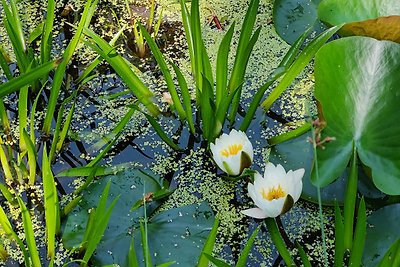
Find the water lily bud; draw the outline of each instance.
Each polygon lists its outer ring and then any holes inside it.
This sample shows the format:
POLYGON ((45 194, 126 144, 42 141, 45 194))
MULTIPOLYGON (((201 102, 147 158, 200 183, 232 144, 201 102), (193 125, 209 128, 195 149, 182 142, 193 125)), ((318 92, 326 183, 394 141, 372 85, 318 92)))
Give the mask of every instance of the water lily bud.
POLYGON ((254 184, 248 183, 248 192, 254 203, 258 207, 245 210, 242 211, 242 213, 253 218, 262 219, 269 217, 276 217, 287 212, 300 197, 302 190, 302 177, 304 176, 305 170, 302 168, 294 171, 290 170, 286 173, 285 169, 280 165, 275 166, 272 163, 268 163, 265 169, 264 178, 257 171, 254 176, 254 184))
POLYGON ((253 149, 252 145, 244 132, 233 129, 228 135, 224 133, 220 137, 215 140, 215 144, 213 143, 210 144, 210 148, 213 155, 213 159, 221 170, 230 175, 235 176, 241 174, 244 169, 250 167, 252 163, 253 159, 253 149))

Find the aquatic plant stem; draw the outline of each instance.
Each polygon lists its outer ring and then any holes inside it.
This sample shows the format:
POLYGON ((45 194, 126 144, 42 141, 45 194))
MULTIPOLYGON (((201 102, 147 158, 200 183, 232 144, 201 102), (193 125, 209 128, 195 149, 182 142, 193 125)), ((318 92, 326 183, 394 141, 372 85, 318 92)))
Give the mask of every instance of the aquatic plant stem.
POLYGON ((290 254, 282 237, 279 231, 275 218, 266 218, 264 221, 269 232, 271 236, 271 238, 275 245, 279 253, 282 257, 287 266, 296 266, 290 254))
MULTIPOLYGON (((321 231, 322 243, 324 254, 324 266, 326 267, 330 266, 328 264, 328 259, 326 242, 326 238, 324 224, 321 195, 319 182, 317 185, 317 194, 319 210, 320 225, 321 231)), ((317 144, 315 138, 315 131, 314 127, 311 127, 311 132, 313 149, 314 157, 314 166, 315 170, 316 180, 319 181, 319 170, 317 154, 317 144)))

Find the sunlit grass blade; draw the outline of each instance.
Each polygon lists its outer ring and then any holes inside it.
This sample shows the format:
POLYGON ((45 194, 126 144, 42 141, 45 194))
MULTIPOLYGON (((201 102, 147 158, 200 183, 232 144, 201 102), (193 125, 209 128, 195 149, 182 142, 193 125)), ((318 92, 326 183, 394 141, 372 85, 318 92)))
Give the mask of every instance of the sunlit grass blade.
POLYGON ((244 118, 241 123, 240 130, 246 132, 250 124, 263 97, 266 90, 280 77, 285 74, 290 65, 294 60, 300 49, 310 30, 309 28, 304 34, 299 37, 296 41, 290 48, 282 60, 279 65, 262 86, 258 89, 251 102, 248 110, 244 118))
MULTIPOLYGON (((151 267, 152 265, 151 254, 149 250, 148 242, 147 229, 146 222, 147 218, 144 218, 145 223, 141 221, 140 224, 140 228, 142 244, 142 249, 144 261, 144 266, 147 267, 151 267)), ((145 205, 144 208, 145 209, 146 209, 145 205)))
POLYGON ((216 68, 216 106, 218 107, 220 103, 228 93, 227 83, 228 83, 227 76, 228 78, 228 59, 230 48, 231 41, 234 31, 235 23, 233 23, 229 29, 222 40, 218 50, 216 68))
POLYGON ((152 115, 157 116, 160 112, 158 108, 152 101, 153 92, 145 85, 133 71, 125 60, 116 51, 113 47, 109 45, 106 41, 96 34, 92 30, 85 28, 84 32, 89 38, 90 36, 90 41, 84 42, 105 59, 118 74, 127 85, 128 87, 141 103, 143 103, 152 115))
POLYGON ((400 266, 400 239, 397 239, 387 251, 377 267, 397 266, 400 266))
MULTIPOLYGON (((21 88, 19 92, 18 103, 18 122, 19 132, 22 133, 27 130, 26 129, 26 128, 28 120, 27 118, 28 114, 28 97, 29 87, 30 86, 26 85, 21 88)), ((19 148, 21 152, 23 152, 27 149, 23 135, 21 133, 19 140, 19 148)))
POLYGON ((95 177, 97 172, 98 166, 94 166, 91 171, 90 173, 85 180, 85 182, 79 187, 75 190, 73 194, 76 195, 80 195, 89 185, 93 181, 95 177))
POLYGON ((312 266, 306 253, 301 245, 296 240, 296 246, 299 252, 299 254, 303 264, 302 266, 307 267, 312 267, 312 266))
POLYGON ((90 231, 85 241, 87 242, 85 246, 85 252, 83 260, 86 264, 83 265, 88 267, 87 263, 93 254, 97 246, 101 239, 103 234, 106 229, 112 211, 116 203, 120 196, 118 196, 114 199, 106 210, 106 205, 111 179, 107 183, 107 184, 100 197, 99 202, 94 214, 91 227, 86 228, 90 231))
POLYGON ((47 3, 47 7, 45 23, 44 23, 42 36, 41 41, 41 62, 42 64, 49 61, 50 59, 51 48, 52 42, 52 37, 53 25, 55 14, 55 1, 53 0, 48 0, 47 3))
POLYGON ((5 214, 4 210, 0 204, 0 224, 7 237, 7 238, 14 239, 17 243, 22 252, 24 259, 24 261, 27 267, 31 266, 28 251, 26 250, 25 246, 22 241, 14 231, 12 228, 11 224, 8 219, 6 214, 5 214))
MULTIPOLYGON (((94 69, 102 62, 103 59, 99 54, 83 71, 81 75, 76 79, 76 83, 83 83, 83 82, 94 69)), ((109 44, 112 47, 119 38, 125 29, 127 27, 123 26, 113 37, 110 41, 109 44)))
POLYGON ((213 133, 219 133, 222 127, 221 125, 216 125, 217 120, 216 119, 216 109, 215 104, 213 98, 214 98, 212 85, 210 83, 207 78, 203 76, 203 88, 201 92, 201 110, 200 110, 202 121, 203 138, 209 141, 213 141, 212 138, 215 134, 213 133))
MULTIPOLYGON (((194 68, 193 72, 196 83, 197 89, 202 93, 203 85, 203 81, 204 81, 202 73, 203 69, 203 53, 202 55, 204 45, 203 43, 201 31, 201 27, 199 11, 199 0, 192 0, 191 2, 190 23, 190 27, 193 46, 194 64, 194 68)), ((200 99, 195 99, 198 100, 200 99)))
POLYGON ((83 29, 86 24, 90 21, 94 11, 93 9, 97 4, 97 0, 90 0, 86 2, 86 3, 77 29, 72 39, 69 43, 63 54, 63 58, 60 64, 57 68, 54 76, 47 107, 47 111, 45 117, 42 130, 47 135, 49 134, 59 94, 67 66, 71 59, 80 40, 83 29))
POLYGON ((39 99, 44 88, 46 87, 47 81, 42 85, 42 86, 38 92, 37 95, 32 104, 30 112, 30 138, 32 143, 34 144, 36 143, 35 136, 35 119, 36 109, 39 99))
POLYGON ((84 197, 80 196, 76 196, 65 205, 60 212, 60 218, 65 218, 69 213, 75 209, 75 208, 79 203, 82 199, 84 197))
POLYGON ((191 104, 191 99, 189 89, 186 81, 184 77, 179 69, 176 65, 172 63, 172 65, 176 74, 179 86, 181 90, 182 99, 183 105, 186 115, 186 119, 188 123, 190 130, 192 134, 195 134, 195 128, 193 120, 193 114, 191 104))
POLYGON ((11 80, 13 77, 8 64, 10 61, 10 59, 7 54, 5 50, 4 49, 2 44, 0 44, 0 66, 2 69, 4 74, 8 80, 11 80))
MULTIPOLYGON (((219 267, 231 267, 231 265, 230 265, 221 259, 215 257, 207 253, 204 253, 204 256, 211 262, 216 266, 219 267)), ((206 265, 197 265, 197 267, 205 267, 209 266, 208 264, 206 265)))
POLYGON ((249 254, 255 240, 261 227, 261 225, 259 225, 253 232, 252 234, 246 243, 246 244, 241 253, 237 262, 236 267, 245 267, 246 265, 247 258, 249 254))
POLYGON ((32 223, 31 216, 30 218, 29 212, 22 200, 18 197, 17 198, 18 202, 21 209, 22 220, 25 234, 25 238, 28 249, 30 255, 30 259, 33 267, 40 267, 41 265, 38 250, 35 239, 32 223))
POLYGON ((343 259, 345 250, 344 245, 344 227, 343 220, 339 206, 337 202, 335 202, 335 245, 334 266, 337 267, 342 267, 343 265, 343 259))
POLYGON ((137 259, 135 247, 134 242, 134 236, 132 233, 132 236, 129 249, 128 260, 129 267, 139 267, 139 264, 137 259))
POLYGON ((16 206, 14 205, 18 203, 17 202, 14 196, 10 191, 4 184, 0 183, 0 190, 3 196, 10 204, 16 206))
POLYGON ((26 73, 22 74, 19 76, 7 82, 0 85, 0 98, 2 98, 16 91, 17 91, 24 86, 30 84, 48 73, 53 69, 56 68, 59 62, 57 61, 51 61, 35 68, 26 73))
POLYGON ((250 41, 252 34, 253 29, 257 15, 259 4, 259 0, 251 0, 246 13, 245 18, 242 25, 241 32, 238 45, 236 52, 235 60, 231 76, 229 82, 229 88, 230 92, 237 88, 242 82, 248 59, 248 54, 246 51, 250 41))
POLYGON ((193 34, 191 26, 191 17, 187 8, 185 0, 179 0, 181 8, 181 11, 182 23, 184 27, 186 38, 187 43, 189 52, 189 56, 191 64, 192 72, 195 73, 195 56, 194 51, 193 34))
POLYGON ((65 120, 62 128, 59 134, 59 137, 56 143, 56 152, 60 152, 61 151, 63 146, 64 146, 64 142, 70 129, 71 124, 73 116, 75 109, 75 103, 76 97, 74 93, 73 98, 73 102, 71 107, 65 120))
POLYGON ((43 31, 43 29, 45 21, 41 21, 29 34, 28 39, 28 43, 30 43, 30 44, 35 41, 38 37, 42 35, 43 31))
POLYGON ((208 266, 209 259, 207 258, 205 254, 207 254, 211 255, 213 251, 213 250, 216 240, 217 232, 218 234, 219 219, 220 218, 216 217, 212 228, 205 243, 203 247, 202 252, 198 261, 198 265, 196 266, 208 266))
POLYGON ((4 143, 0 136, 0 160, 4 177, 9 180, 13 180, 13 176, 11 172, 11 167, 5 151, 3 146, 4 144, 4 143))
POLYGON ((169 262, 164 263, 157 265, 155 266, 157 267, 167 267, 172 265, 176 263, 176 261, 171 261, 169 262))
POLYGON ((361 198, 358 209, 356 226, 355 227, 353 244, 349 260, 349 266, 362 266, 362 264, 361 264, 364 248, 366 236, 366 208, 364 198, 361 198))
POLYGON ((309 131, 311 127, 311 123, 308 123, 308 122, 304 124, 293 130, 279 135, 271 138, 267 140, 269 145, 272 146, 273 146, 297 137, 309 131))
POLYGON ((4 241, 0 239, 1 244, 0 245, 0 259, 1 261, 6 262, 9 256, 6 250, 2 244, 3 242, 4 241))
POLYGON ((151 50, 159 66, 167 85, 168 90, 171 95, 175 108, 181 121, 184 121, 186 117, 186 113, 181 103, 180 99, 176 90, 175 85, 173 79, 163 55, 162 54, 157 45, 153 39, 143 26, 139 23, 139 27, 151 50))
POLYGON ((29 135, 26 131, 25 128, 22 132, 22 137, 26 146, 27 151, 28 155, 29 173, 29 183, 30 185, 34 185, 36 180, 36 173, 37 155, 35 146, 32 142, 29 135))
POLYGON ((89 176, 93 169, 97 169, 96 170, 95 176, 103 176, 112 174, 116 172, 124 170, 130 168, 132 168, 132 163, 127 162, 129 163, 124 163, 118 164, 111 166, 91 166, 87 167, 87 166, 71 168, 66 170, 62 171, 55 176, 60 177, 65 177, 84 176, 89 176))
POLYGON ((330 28, 322 33, 316 38, 309 43, 303 50, 298 57, 289 68, 280 82, 270 94, 263 102, 261 106, 264 110, 268 110, 279 96, 281 95, 297 76, 308 64, 320 48, 325 44, 328 39, 340 29, 341 25, 330 28))
POLYGON ((47 257, 54 261, 55 253, 56 234, 57 234, 60 228, 60 211, 58 198, 57 191, 53 174, 51 169, 50 160, 47 154, 47 149, 45 145, 43 149, 42 166, 42 173, 44 196, 44 204, 45 214, 46 228, 47 250, 47 257))
POLYGON ((354 142, 353 145, 353 154, 351 159, 350 166, 349 174, 347 180, 344 204, 343 219, 344 217, 344 243, 345 249, 351 251, 353 244, 353 227, 357 194, 358 173, 357 160, 357 154, 354 142))
MULTIPOLYGON (((243 82, 246 69, 251 53, 255 44, 258 39, 261 30, 260 26, 254 33, 250 40, 249 39, 248 44, 246 48, 243 52, 243 56, 241 61, 243 65, 238 66, 239 72, 234 75, 240 75, 239 80, 241 82, 235 81, 234 80, 234 85, 239 87, 238 92, 239 93, 236 93, 233 99, 231 110, 229 116, 229 121, 231 125, 233 124, 235 119, 238 108, 240 104, 242 86, 241 85, 243 82)), ((230 93, 234 88, 229 87, 230 93)), ((231 81, 233 77, 231 75, 231 81)), ((230 83, 229 86, 233 86, 230 83)), ((236 77, 235 80, 237 79, 236 77)))

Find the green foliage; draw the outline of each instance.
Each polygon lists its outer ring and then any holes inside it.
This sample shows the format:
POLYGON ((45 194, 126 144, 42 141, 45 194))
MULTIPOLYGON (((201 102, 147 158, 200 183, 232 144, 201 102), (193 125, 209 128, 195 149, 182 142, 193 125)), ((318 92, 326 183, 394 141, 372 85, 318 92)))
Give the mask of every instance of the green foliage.
POLYGON ((323 132, 322 140, 328 136, 337 139, 318 151, 318 158, 320 170, 320 177, 319 181, 312 177, 314 183, 325 186, 333 181, 343 173, 349 161, 354 143, 360 159, 363 163, 371 168, 374 184, 384 193, 396 195, 400 193, 400 168, 398 162, 400 162, 400 140, 392 137, 398 135, 400 131, 400 126, 397 122, 398 101, 400 96, 393 89, 400 81, 397 74, 400 69, 400 48, 397 44, 386 41, 377 41, 373 39, 364 37, 350 37, 332 42, 323 47, 318 53, 315 60, 315 96, 322 106, 323 113, 327 126, 323 132))

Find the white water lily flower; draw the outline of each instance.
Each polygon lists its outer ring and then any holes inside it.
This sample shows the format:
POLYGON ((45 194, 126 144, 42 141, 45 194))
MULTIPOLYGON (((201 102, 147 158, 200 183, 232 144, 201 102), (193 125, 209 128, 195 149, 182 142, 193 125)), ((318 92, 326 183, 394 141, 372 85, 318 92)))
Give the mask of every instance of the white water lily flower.
POLYGON ((302 190, 302 178, 305 172, 303 168, 294 171, 290 170, 286 173, 285 169, 280 165, 275 166, 271 163, 268 163, 265 169, 264 178, 257 171, 254 176, 254 184, 248 183, 248 192, 257 207, 241 211, 245 215, 259 219, 263 219, 269 217, 276 217, 287 212, 300 197, 302 190))
POLYGON ((224 133, 220 137, 215 140, 215 144, 213 143, 210 144, 210 148, 213 155, 213 159, 221 170, 230 175, 235 176, 241 174, 244 169, 251 166, 253 158, 253 149, 252 145, 244 132, 233 129, 228 135, 224 133))

